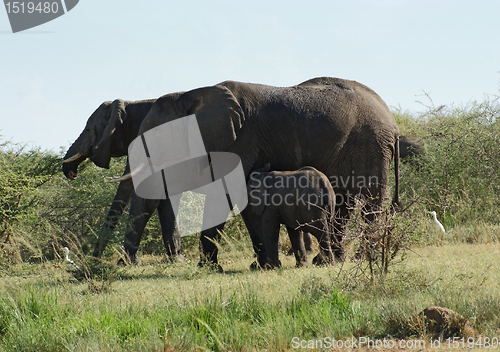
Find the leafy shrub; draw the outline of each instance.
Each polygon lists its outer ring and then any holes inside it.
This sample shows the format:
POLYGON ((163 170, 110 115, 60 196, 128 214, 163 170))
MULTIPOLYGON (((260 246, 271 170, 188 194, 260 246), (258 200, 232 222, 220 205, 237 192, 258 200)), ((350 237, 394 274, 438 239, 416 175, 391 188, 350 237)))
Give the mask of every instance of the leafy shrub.
POLYGON ((52 153, 35 150, 26 151, 24 147, 3 142, 0 147, 0 260, 18 261, 25 258, 31 252, 36 252, 37 236, 33 236, 31 230, 40 226, 37 210, 43 201, 43 187, 52 180, 57 171, 59 164, 59 157, 52 153), (26 230, 26 223, 30 225, 26 230))
POLYGON ((419 157, 418 165, 401 165, 401 175, 403 198, 407 204, 417 200, 417 206, 410 212, 422 214, 426 211, 434 210, 441 216, 443 224, 448 227, 480 222, 492 224, 497 223, 500 213, 500 108, 497 100, 473 103, 465 107, 448 109, 444 107, 433 109, 418 117, 410 118, 396 114, 398 120, 403 123, 401 130, 410 133, 417 133, 425 145, 425 154, 419 157))

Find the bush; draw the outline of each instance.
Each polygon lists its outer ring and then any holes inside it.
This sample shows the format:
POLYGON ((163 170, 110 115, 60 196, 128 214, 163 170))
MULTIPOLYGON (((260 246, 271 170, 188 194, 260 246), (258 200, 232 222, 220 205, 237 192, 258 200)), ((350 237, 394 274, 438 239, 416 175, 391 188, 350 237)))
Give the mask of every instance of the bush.
POLYGON ((500 216, 500 121, 500 108, 497 100, 474 103, 466 107, 449 109, 444 107, 432 109, 417 118, 410 118, 396 114, 399 121, 403 122, 401 130, 410 133, 417 133, 425 145, 425 154, 419 157, 418 165, 401 165, 402 192, 404 201, 410 203, 416 200, 418 205, 411 210, 414 214, 434 210, 441 215, 443 225, 448 228, 455 226, 479 222, 495 224, 500 216))
POLYGON ((24 147, 3 142, 0 147, 0 263, 5 260, 17 262, 37 252, 38 237, 31 231, 40 226, 38 210, 43 200, 43 187, 52 180, 58 169, 60 158, 52 153, 35 150, 26 151, 24 147))
MULTIPOLYGON (((125 163, 123 158, 113 160, 109 170, 101 169, 85 163, 80 166, 78 180, 68 181, 61 172, 62 155, 37 149, 29 150, 21 146, 4 143, 0 147, 0 263, 8 264, 23 261, 54 259, 61 246, 69 246, 74 256, 91 253, 97 237, 97 233, 102 226, 118 184, 111 184, 104 178, 122 173, 125 163)), ((163 252, 163 248, 158 221, 154 220, 149 222, 146 232, 146 245, 153 252, 163 252), (155 236, 147 236, 148 232, 155 236)), ((120 235, 115 241, 119 242, 129 223, 125 214, 117 230, 120 235)))

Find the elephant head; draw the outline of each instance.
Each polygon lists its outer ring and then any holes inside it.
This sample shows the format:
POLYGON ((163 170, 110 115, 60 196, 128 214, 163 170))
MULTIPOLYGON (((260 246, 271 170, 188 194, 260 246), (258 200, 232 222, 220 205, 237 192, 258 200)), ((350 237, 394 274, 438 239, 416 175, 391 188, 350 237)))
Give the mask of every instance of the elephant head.
MULTIPOLYGON (((138 134, 140 137, 144 133, 161 125, 189 115, 195 115, 203 141, 203 145, 206 152, 225 151, 236 139, 237 135, 242 128, 245 117, 241 106, 231 91, 223 85, 216 85, 185 92, 168 94, 161 97, 154 103, 140 127, 138 134)), ((115 178, 111 182, 120 182, 131 178, 136 173, 141 171, 136 166, 131 165, 134 169, 129 173, 121 177, 115 178)), ((171 147, 167 144, 174 142, 165 139, 166 148, 171 147)))
POLYGON ((245 117, 242 109, 238 101, 229 89, 220 85, 214 86, 206 87, 193 90, 177 95, 170 94, 160 97, 153 106, 141 126, 139 133, 140 134, 160 125, 182 117, 195 114, 203 140, 205 148, 207 152, 216 151, 225 151, 236 139, 237 134, 242 127, 245 117))
POLYGON ((71 146, 63 159, 63 172, 66 177, 74 180, 77 176, 77 169, 79 164, 88 158, 95 164, 100 167, 109 168, 110 158, 113 156, 119 156, 126 155, 126 149, 129 144, 118 143, 113 140, 123 140, 122 136, 116 137, 120 130, 120 127, 124 122, 127 116, 126 108, 127 102, 118 99, 112 102, 105 102, 100 105, 89 118, 84 130, 77 139, 71 146))

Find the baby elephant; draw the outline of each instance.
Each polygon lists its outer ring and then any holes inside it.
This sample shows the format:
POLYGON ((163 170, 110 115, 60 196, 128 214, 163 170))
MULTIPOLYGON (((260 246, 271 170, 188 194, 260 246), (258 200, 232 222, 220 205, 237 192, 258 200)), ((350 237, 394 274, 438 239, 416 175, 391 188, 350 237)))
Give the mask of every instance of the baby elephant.
POLYGON ((249 198, 249 205, 254 213, 262 216, 262 231, 269 264, 273 267, 281 267, 278 257, 278 247, 280 222, 286 226, 293 249, 297 266, 308 266, 306 252, 302 238, 303 234, 308 232, 317 238, 320 250, 318 255, 312 260, 314 265, 324 265, 333 263, 334 258, 331 248, 330 235, 327 227, 331 224, 335 214, 335 194, 327 177, 316 169, 312 167, 305 167, 295 171, 275 171, 269 172, 269 163, 264 168, 253 172, 250 176, 248 184, 249 198))

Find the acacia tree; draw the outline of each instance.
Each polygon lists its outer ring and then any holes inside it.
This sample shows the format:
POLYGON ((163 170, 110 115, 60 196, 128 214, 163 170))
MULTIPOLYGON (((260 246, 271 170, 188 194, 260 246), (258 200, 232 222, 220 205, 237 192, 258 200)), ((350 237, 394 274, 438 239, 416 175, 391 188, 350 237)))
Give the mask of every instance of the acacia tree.
POLYGON ((5 249, 8 244, 12 242, 13 228, 30 214, 36 206, 40 198, 39 193, 40 187, 50 180, 57 173, 60 157, 52 153, 35 150, 26 151, 24 147, 7 143, 0 144, 0 251, 5 254, 5 249))

